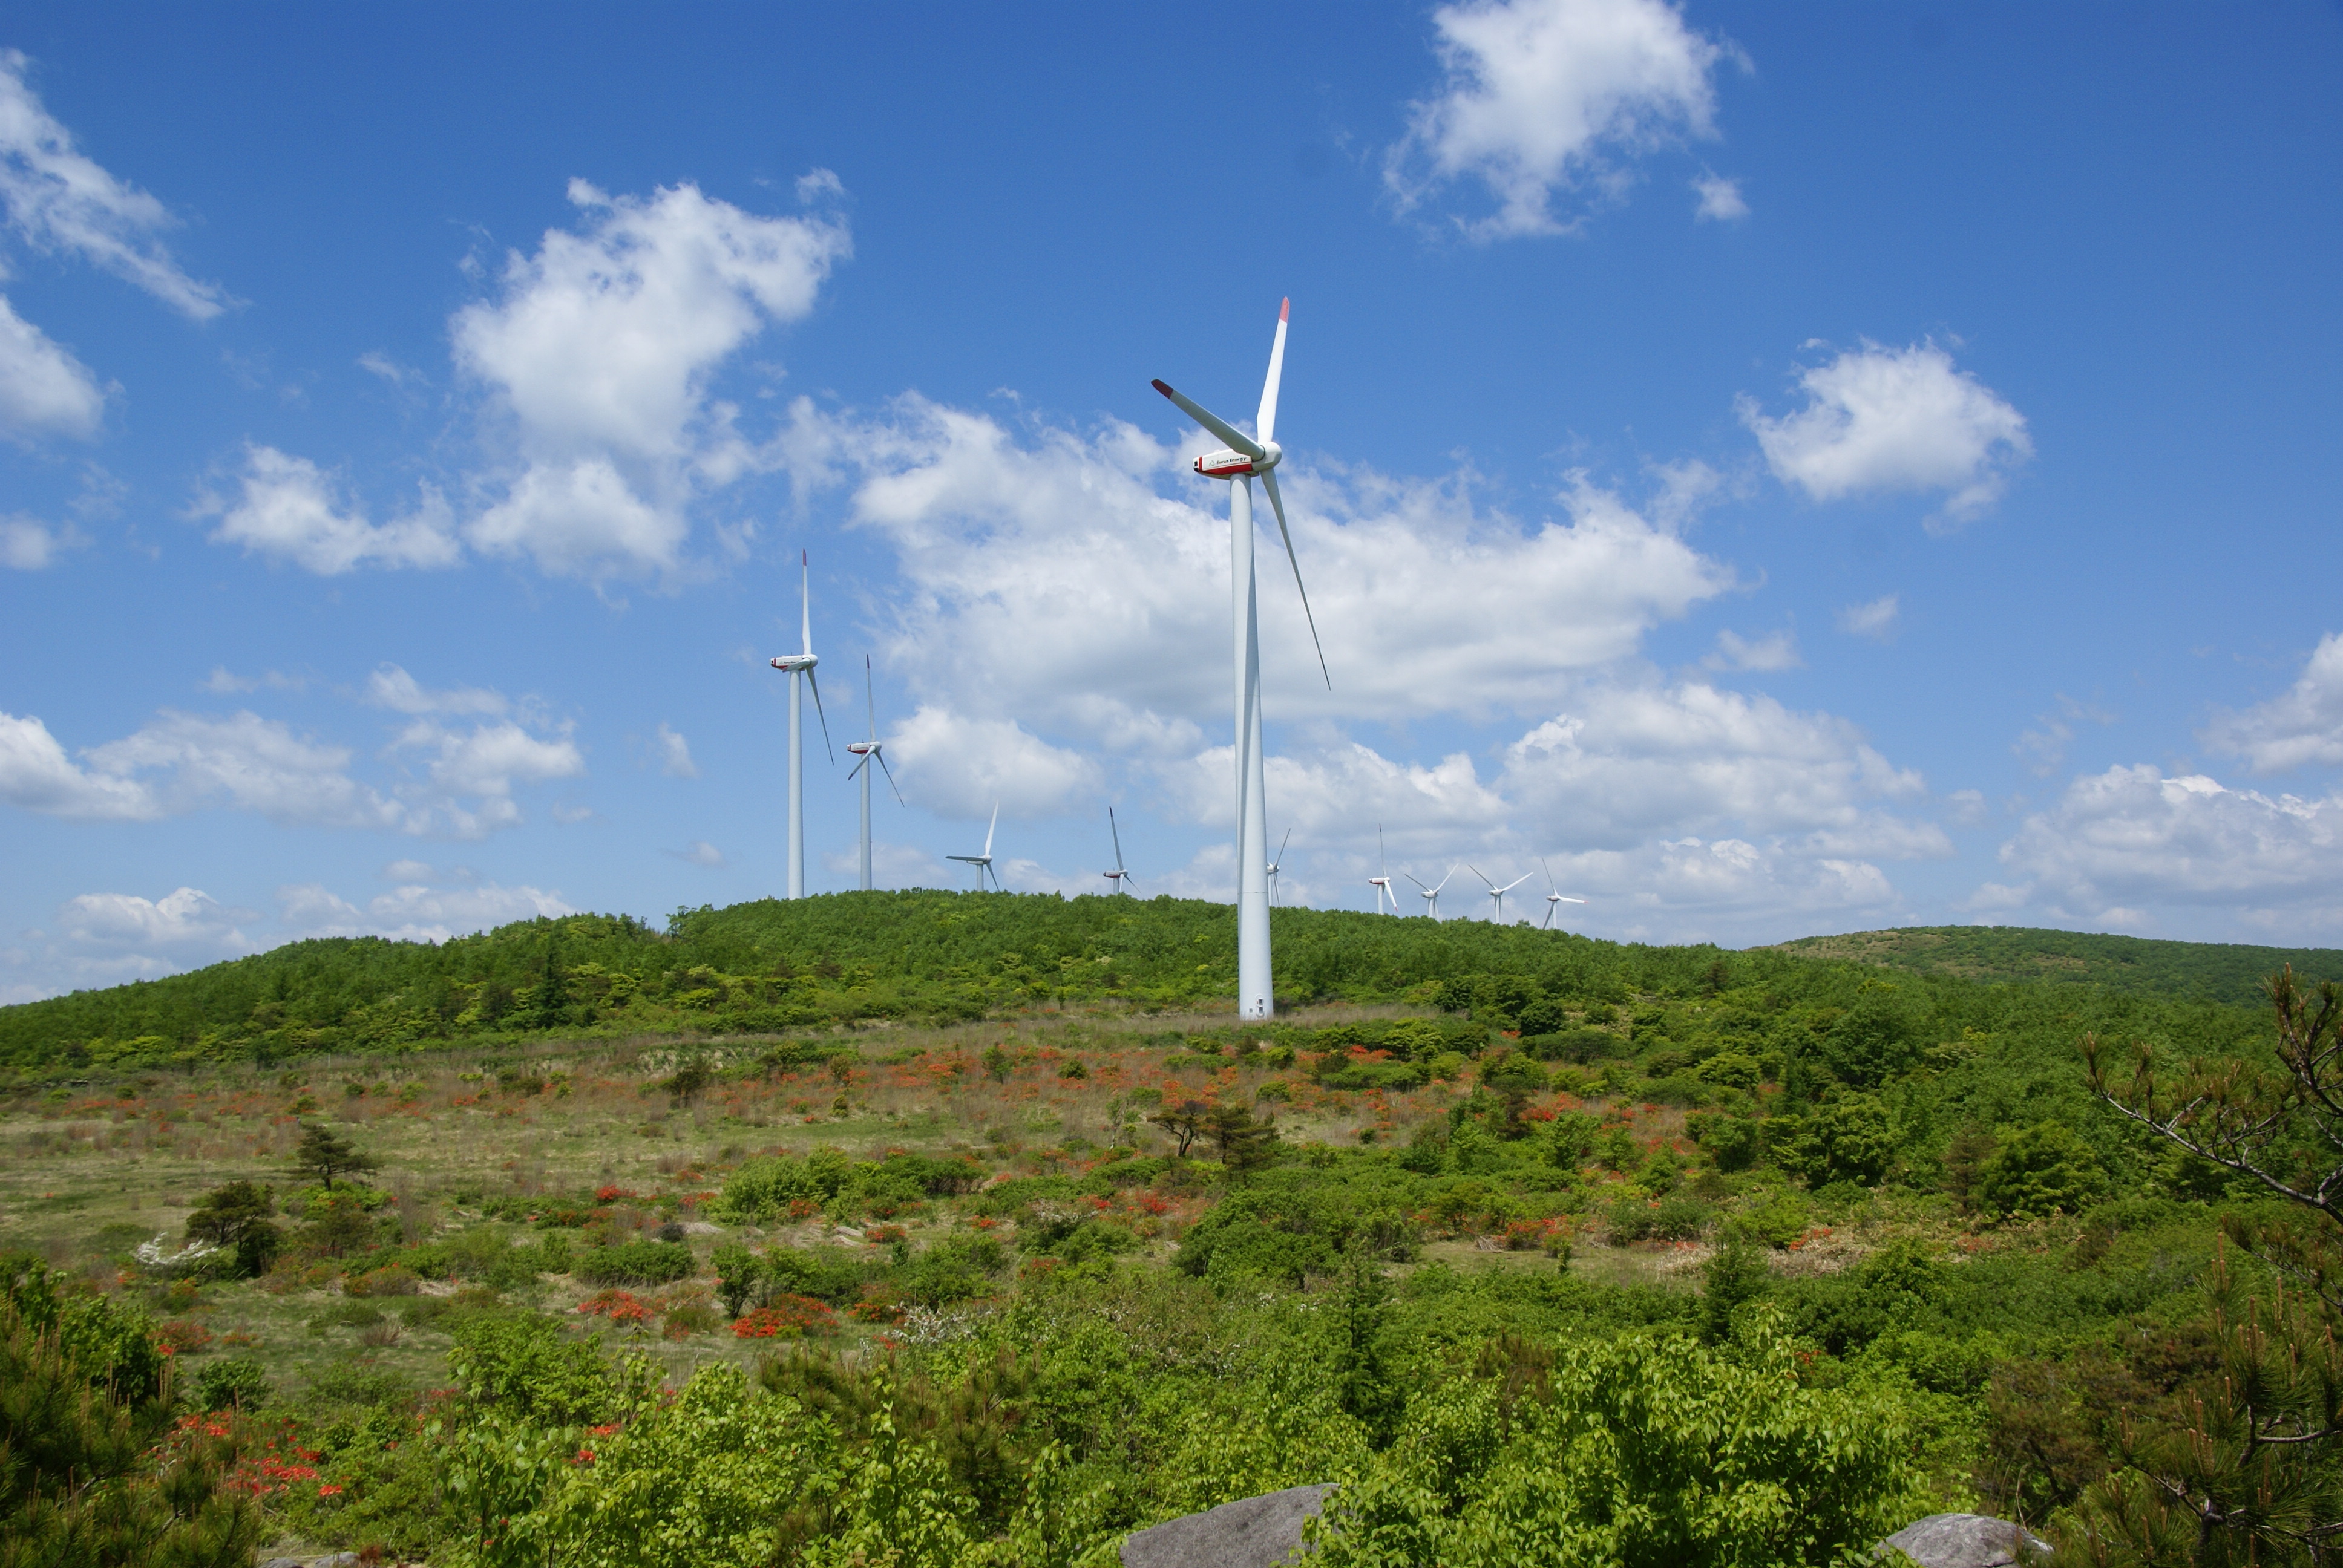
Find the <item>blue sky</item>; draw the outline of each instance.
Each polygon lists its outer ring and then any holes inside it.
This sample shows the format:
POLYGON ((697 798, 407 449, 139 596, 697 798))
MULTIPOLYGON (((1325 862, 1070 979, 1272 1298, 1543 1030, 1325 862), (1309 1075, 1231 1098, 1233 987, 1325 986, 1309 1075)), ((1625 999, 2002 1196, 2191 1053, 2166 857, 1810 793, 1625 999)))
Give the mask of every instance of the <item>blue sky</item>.
MULTIPOLYGON (((1287 896, 1367 908, 1380 822, 1393 875, 1554 872, 1574 928, 1604 936, 1745 943, 1889 924, 1987 920, 2246 941, 2343 942, 2343 618, 2321 580, 2331 554, 2339 457, 2343 15, 2334 6, 1684 6, 1652 0, 1217 13, 738 8, 12 9, 0 27, 0 999, 170 972, 296 936, 437 935, 574 908, 656 915, 775 892, 782 881, 785 689, 763 659, 795 647, 794 568, 807 549, 831 730, 860 731, 860 661, 910 805, 879 808, 878 863, 888 885, 953 885, 997 799, 1009 884, 1102 890, 1111 800, 1141 892, 1232 890, 1225 488, 1185 468, 1206 442, 1147 387, 1159 375, 1232 417, 1255 401, 1281 297, 1294 303, 1279 431, 1298 547, 1333 676, 1322 685, 1273 534, 1262 537, 1272 827, 1287 896)), ((815 889, 850 886, 855 798, 817 747, 809 763, 815 889)))

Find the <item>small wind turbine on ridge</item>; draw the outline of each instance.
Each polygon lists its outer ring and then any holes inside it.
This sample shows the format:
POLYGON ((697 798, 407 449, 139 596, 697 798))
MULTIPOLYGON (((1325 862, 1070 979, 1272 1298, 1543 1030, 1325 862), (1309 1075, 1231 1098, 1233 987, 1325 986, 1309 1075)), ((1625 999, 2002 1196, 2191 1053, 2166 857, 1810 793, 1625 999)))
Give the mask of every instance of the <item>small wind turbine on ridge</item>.
POLYGON ((1494 905, 1492 920, 1493 923, 1503 923, 1503 901, 1504 894, 1530 879, 1526 873, 1501 888, 1474 868, 1468 866, 1476 878, 1483 880, 1488 889, 1494 905))
POLYGON ((875 738, 875 691, 870 658, 866 654, 866 691, 869 707, 869 739, 864 743, 850 743, 847 749, 861 759, 849 773, 850 780, 860 774, 860 890, 873 890, 870 763, 875 760, 885 772, 900 806, 905 804, 883 757, 883 744, 875 738))
POLYGON ((1277 857, 1270 861, 1266 867, 1270 904, 1276 905, 1281 865, 1286 846, 1290 843, 1292 830, 1290 827, 1281 842, 1277 857))
POLYGON ((1586 899, 1560 895, 1544 860, 1541 858, 1539 863, 1549 882, 1549 893, 1545 897, 1547 907, 1544 919, 1541 923, 1542 930, 1549 927, 1559 905, 1564 903, 1584 904, 1587 902, 1586 899))
POLYGON ((976 869, 977 890, 981 891, 988 873, 991 876, 995 890, 1004 890, 993 865, 991 850, 1000 807, 997 801, 981 855, 948 855, 946 859, 970 864, 976 869))
POLYGON ((1119 829, 1111 804, 1108 810, 1116 861, 1114 869, 1103 873, 1119 893, 1129 894, 1131 874, 1125 868, 1119 839, 1119 829))
POLYGON ((1253 545, 1252 480, 1260 477, 1278 522, 1327 685, 1332 683, 1301 577, 1274 470, 1283 453, 1274 436, 1291 300, 1282 301, 1256 420, 1257 440, 1156 378, 1153 387, 1225 446, 1194 460, 1200 476, 1232 480, 1230 507, 1235 712, 1233 749, 1237 814, 1239 1017, 1246 1020, 1268 1019, 1273 1011, 1258 615, 1253 545))
POLYGON ((835 755, 830 746, 815 674, 818 658, 811 648, 809 608, 809 568, 808 554, 801 549, 801 651, 770 658, 770 667, 789 676, 789 723, 787 839, 788 848, 787 899, 804 898, 804 836, 802 747, 802 687, 811 688, 825 741, 834 766, 835 755))
POLYGON ((1378 823, 1379 869, 1383 874, 1368 879, 1368 882, 1375 890, 1375 910, 1378 914, 1384 912, 1385 899, 1389 900, 1389 912, 1395 916, 1400 912, 1392 880, 1388 876, 1383 847, 1383 835, 1382 826, 1378 823))
POLYGON ((1436 921, 1439 918, 1437 910, 1440 891, 1453 877, 1456 867, 1453 865, 1439 885, 1428 886, 1410 873, 1404 873, 1409 880, 1414 882, 1426 900, 1428 915, 1436 921))

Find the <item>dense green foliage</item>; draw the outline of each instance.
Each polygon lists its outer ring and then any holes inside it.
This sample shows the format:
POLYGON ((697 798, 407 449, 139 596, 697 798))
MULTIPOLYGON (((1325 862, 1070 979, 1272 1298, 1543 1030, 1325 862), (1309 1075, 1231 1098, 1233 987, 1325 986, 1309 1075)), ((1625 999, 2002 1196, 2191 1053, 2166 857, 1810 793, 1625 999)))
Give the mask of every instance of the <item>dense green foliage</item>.
POLYGON ((1849 959, 1913 972, 1988 980, 2043 982, 2219 1001, 2249 1008, 2258 1006, 2268 977, 2287 966, 2308 979, 2343 979, 2343 950, 2177 941, 2017 927, 1956 926, 1903 929, 1804 939, 1783 944, 1776 950, 1822 958, 1849 959))

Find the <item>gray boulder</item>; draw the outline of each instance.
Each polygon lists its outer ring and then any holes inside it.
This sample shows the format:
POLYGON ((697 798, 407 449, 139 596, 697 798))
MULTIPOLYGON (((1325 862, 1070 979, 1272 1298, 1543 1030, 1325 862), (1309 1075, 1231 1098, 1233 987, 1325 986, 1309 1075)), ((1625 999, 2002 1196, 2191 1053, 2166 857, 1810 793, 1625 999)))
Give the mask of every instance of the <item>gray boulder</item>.
POLYGON ((280 1556, 267 1560, 260 1564, 260 1568, 308 1568, 303 1560, 291 1557, 280 1556))
POLYGON ((2012 1522, 1970 1513, 1957 1513, 1929 1515, 1886 1538, 1881 1546, 1898 1550, 1925 1568, 2008 1568, 2050 1553, 2049 1544, 2012 1522))
POLYGON ((1120 1550, 1123 1568, 1272 1568, 1294 1557, 1301 1546, 1303 1523, 1319 1513, 1332 1484, 1312 1484, 1239 1501, 1161 1524, 1128 1537, 1120 1550))

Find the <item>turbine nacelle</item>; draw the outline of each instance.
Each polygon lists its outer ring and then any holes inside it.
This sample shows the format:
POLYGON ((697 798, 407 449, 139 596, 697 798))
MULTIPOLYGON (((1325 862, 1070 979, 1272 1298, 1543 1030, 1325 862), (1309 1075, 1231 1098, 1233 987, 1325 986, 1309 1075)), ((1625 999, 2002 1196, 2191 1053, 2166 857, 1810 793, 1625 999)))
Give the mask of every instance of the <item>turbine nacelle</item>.
POLYGON ((1207 477, 1228 478, 1267 473, 1282 460, 1282 447, 1272 441, 1260 443, 1260 456, 1229 447, 1204 454, 1194 460, 1196 473, 1207 477))
POLYGON ((787 672, 813 669, 819 662, 817 656, 809 652, 794 655, 775 657, 769 661, 771 668, 787 672))

